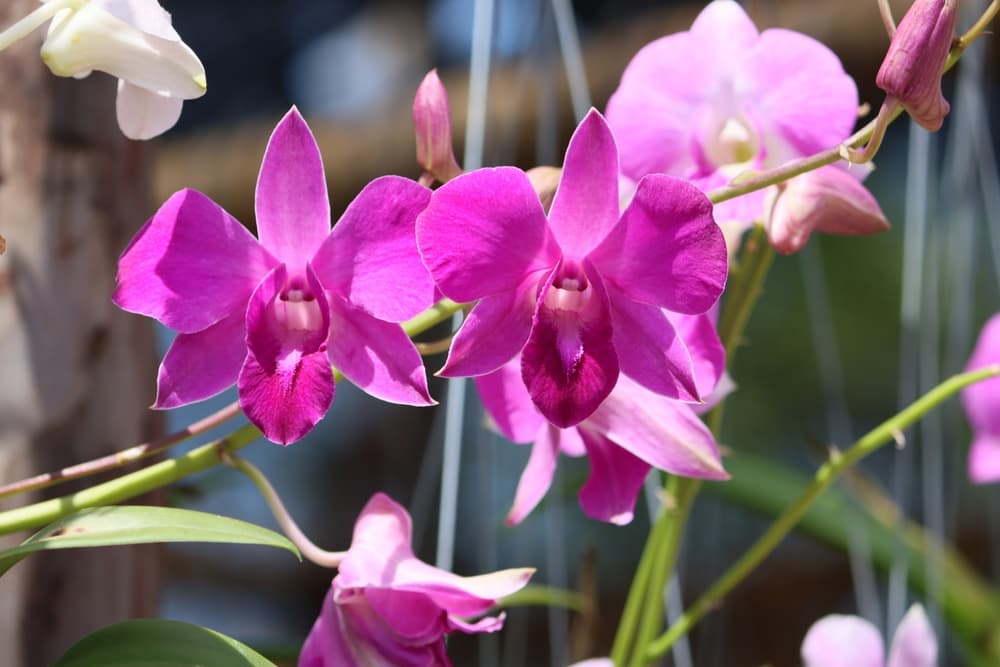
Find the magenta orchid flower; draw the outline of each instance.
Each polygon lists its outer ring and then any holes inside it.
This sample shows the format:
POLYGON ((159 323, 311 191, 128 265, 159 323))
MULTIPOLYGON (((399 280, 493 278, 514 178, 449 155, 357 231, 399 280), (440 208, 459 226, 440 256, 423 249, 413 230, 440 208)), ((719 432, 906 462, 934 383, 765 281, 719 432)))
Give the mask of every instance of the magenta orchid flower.
POLYGON ((522 376, 532 400, 544 417, 560 428, 574 426, 593 413, 617 383, 620 371, 656 393, 693 402, 701 400, 694 381, 690 353, 661 308, 684 314, 702 314, 716 302, 725 284, 727 264, 724 240, 711 215, 711 203, 694 186, 659 174, 643 179, 625 213, 619 213, 617 147, 606 121, 593 109, 575 131, 568 148, 559 185, 547 216, 526 173, 513 167, 482 169, 461 175, 436 190, 416 225, 420 253, 443 295, 460 302, 478 301, 457 333, 441 376, 477 376, 490 373, 520 354, 522 376))
MULTIPOLYGON (((967 416, 973 431, 973 438, 968 459, 968 474, 971 481, 978 484, 1000 481, 1000 377, 995 377, 972 384, 962 391, 962 398, 967 416)), ((967 372, 1000 364, 1000 313, 990 319, 981 331, 978 341, 966 367, 967 372)))
POLYGON ((299 667, 346 667, 384 665, 435 667, 452 665, 445 652, 445 635, 455 631, 467 633, 494 632, 502 628, 504 615, 472 621, 496 606, 497 600, 522 588, 534 572, 531 568, 511 569, 473 577, 462 577, 426 564, 415 557, 411 547, 411 519, 404 509, 384 494, 378 493, 364 507, 355 526, 351 545, 324 600, 322 610, 307 638, 299 659, 299 667))
POLYGON ((170 408, 203 400, 237 383, 241 408, 271 441, 286 445, 304 436, 323 417, 333 400, 335 386, 330 363, 366 392, 387 401, 415 405, 432 405, 421 357, 399 324, 432 304, 434 287, 416 252, 414 221, 429 199, 430 190, 402 177, 384 177, 371 182, 352 202, 332 232, 325 177, 318 145, 302 117, 294 107, 275 127, 263 159, 256 189, 256 215, 259 241, 211 199, 194 190, 182 190, 171 197, 133 239, 120 258, 114 302, 123 309, 152 317, 179 333, 160 366, 155 408, 170 408))
MULTIPOLYGON (((485 408, 497 430, 515 443, 533 443, 531 454, 518 485, 513 504, 506 520, 509 525, 518 524, 542 500, 551 484, 560 453, 572 456, 588 455, 591 473, 579 492, 581 508, 591 518, 620 525, 629 523, 633 517, 635 502, 651 467, 684 476, 718 480, 729 478, 723 467, 719 449, 711 433, 689 405, 654 393, 623 376, 605 401, 589 416, 574 427, 560 428, 552 424, 536 409, 521 378, 518 363, 516 359, 492 373, 477 377, 475 381, 485 408)), ((679 317, 675 322, 677 331, 699 334, 691 338, 699 343, 692 347, 699 393, 708 395, 718 382, 724 370, 724 353, 708 315, 679 317)))
POLYGON ((851 615, 829 615, 814 623, 804 639, 801 651, 804 667, 936 667, 938 648, 932 628, 921 605, 915 604, 910 608, 897 629, 886 661, 883 640, 877 628, 862 618, 851 615))
MULTIPOLYGON (((804 34, 782 29, 758 30, 739 4, 731 0, 717 0, 704 7, 689 31, 666 36, 648 44, 633 57, 607 107, 607 117, 622 150, 622 172, 634 181, 649 173, 664 173, 691 180, 707 191, 724 184, 743 171, 764 169, 838 145, 846 138, 856 122, 858 103, 857 88, 832 50, 804 34)), ((763 217, 767 191, 758 191, 717 205, 714 217, 720 224, 732 221, 747 222, 763 217)))

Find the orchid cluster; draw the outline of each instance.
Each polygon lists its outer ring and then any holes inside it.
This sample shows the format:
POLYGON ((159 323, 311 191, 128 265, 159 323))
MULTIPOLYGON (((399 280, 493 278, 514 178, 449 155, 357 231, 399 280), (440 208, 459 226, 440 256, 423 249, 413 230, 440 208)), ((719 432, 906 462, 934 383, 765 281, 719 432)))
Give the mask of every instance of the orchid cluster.
MULTIPOLYGON (((263 150, 255 194, 256 236, 206 194, 187 188, 167 198, 121 253, 113 302, 123 310, 155 319, 177 334, 159 367, 154 408, 169 409, 202 401, 236 385, 239 408, 259 435, 283 447, 299 441, 327 416, 342 378, 379 400, 410 406, 434 406, 421 349, 410 337, 460 311, 439 377, 472 377, 492 429, 531 450, 506 517, 508 527, 520 523, 542 502, 552 484, 561 454, 588 459, 590 475, 578 490, 584 515, 619 526, 633 521, 638 496, 646 484, 662 492, 653 528, 623 619, 646 613, 653 636, 623 622, 610 657, 587 664, 645 664, 659 656, 767 554, 841 472, 913 422, 891 423, 825 465, 811 489, 734 570, 661 637, 663 591, 699 481, 730 479, 718 433, 721 403, 735 386, 726 370, 773 253, 795 254, 815 232, 855 236, 886 232, 890 223, 863 182, 871 160, 894 113, 904 108, 922 127, 938 129, 948 111, 939 83, 954 39, 956 3, 918 0, 895 31, 877 82, 888 96, 875 121, 853 136, 859 113, 858 88, 831 50, 811 37, 785 29, 759 30, 736 1, 714 0, 698 15, 690 29, 654 40, 633 56, 604 112, 590 108, 573 132, 560 167, 498 166, 465 171, 454 156, 448 94, 434 71, 421 83, 412 106, 420 179, 384 175, 365 186, 333 225, 321 150, 303 115, 294 107, 279 121, 263 150)), ((232 442, 222 441, 213 457, 254 477, 289 537, 306 557, 338 570, 298 661, 304 667, 347 665, 449 665, 445 635, 498 631, 505 617, 495 609, 526 584, 534 571, 530 567, 465 578, 418 560, 411 546, 411 520, 404 507, 377 492, 359 514, 347 552, 323 552, 303 536, 259 472, 234 456, 232 442)), ((145 140, 174 126, 184 101, 205 93, 205 71, 155 0, 48 0, 0 37, 0 49, 48 23, 41 58, 55 75, 80 77, 98 69, 119 78, 117 114, 124 135, 145 140)), ((921 606, 914 606, 898 629, 887 663, 878 630, 859 618, 832 615, 812 627, 801 649, 806 667, 936 665, 937 641, 921 606)), ((962 394, 975 433, 968 472, 976 483, 1000 480, 1000 314, 986 326, 962 381, 941 391, 938 401, 979 379, 962 394)))

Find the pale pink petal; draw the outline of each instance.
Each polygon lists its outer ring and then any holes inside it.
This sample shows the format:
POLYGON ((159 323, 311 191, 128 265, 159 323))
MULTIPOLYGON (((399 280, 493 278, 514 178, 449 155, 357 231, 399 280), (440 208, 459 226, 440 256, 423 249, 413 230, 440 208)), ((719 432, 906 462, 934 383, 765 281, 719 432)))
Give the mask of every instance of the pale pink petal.
POLYGON ((976 484, 982 484, 1000 481, 1000 435, 981 431, 975 434, 970 447, 967 466, 969 479, 976 484))
POLYGON ((549 226, 565 256, 581 259, 600 243, 619 219, 618 178, 618 150, 606 120, 592 108, 573 134, 566 154, 561 177, 549 214, 549 226))
POLYGON ((600 435, 584 430, 582 432, 590 467, 590 475, 579 491, 580 504, 585 514, 594 519, 620 525, 629 524, 634 516, 635 502, 650 469, 649 465, 600 435))
POLYGON ((168 350, 159 369, 157 384, 157 396, 153 407, 160 409, 172 408, 209 398, 233 385, 236 381, 247 354, 245 339, 245 313, 236 312, 204 330, 191 334, 178 334, 168 350))
POLYGON ((430 204, 417 220, 417 242, 425 264, 444 295, 458 302, 468 302, 517 288, 528 274, 553 267, 561 256, 548 230, 548 224, 539 199, 523 171, 511 167, 481 169, 461 175, 438 188, 432 195, 430 204))
POLYGON ((325 287, 339 294, 352 304, 363 308, 378 319, 399 323, 416 315, 434 303, 435 286, 421 259, 416 246, 415 227, 416 217, 426 208, 431 196, 430 190, 408 179, 396 176, 385 176, 372 181, 354 199, 321 246, 311 263, 325 287))
MULTIPOLYGON (((690 34, 699 46, 699 60, 703 57, 715 63, 717 73, 732 71, 745 57, 746 51, 754 45, 759 38, 758 30, 741 6, 733 0, 719 0, 708 3, 692 24, 690 34)), ((695 59, 688 57, 688 62, 695 59)))
POLYGON ((112 300, 124 310, 153 317, 172 329, 184 333, 195 333, 236 312, 245 312, 247 302, 259 282, 276 263, 244 227, 205 195, 193 190, 182 190, 168 199, 132 240, 119 259, 117 280, 118 285, 112 300))
POLYGON ((537 505, 545 495, 551 485, 557 463, 559 451, 559 430, 550 424, 539 432, 532 447, 532 451, 526 466, 520 478, 515 494, 515 499, 505 521, 506 526, 516 525, 521 522, 537 505))
POLYGON ((859 617, 850 615, 828 615, 812 625, 803 642, 801 652, 805 667, 884 667, 884 645, 879 631, 870 623, 859 617))
MULTIPOLYGON (((962 402, 974 432, 985 431, 1000 435, 1000 377, 994 377, 973 384, 962 390, 962 402)), ((966 367, 965 371, 972 371, 1000 363, 1000 314, 996 314, 988 321, 981 331, 975 347, 966 367)))
POLYGON ((708 313, 694 316, 674 314, 668 311, 663 312, 673 326, 677 336, 687 347, 693 366, 695 383, 698 395, 704 399, 716 388, 725 370, 725 351, 718 334, 715 323, 715 316, 708 313))
POLYGON ((398 324, 377 319, 361 309, 351 305, 335 294, 331 294, 329 299, 331 316, 330 336, 327 349, 330 361, 349 380, 367 393, 385 401, 408 405, 432 405, 436 402, 430 397, 422 358, 410 339, 398 324))
POLYGON ((559 445, 561 453, 571 457, 580 457, 586 455, 586 449, 578 428, 571 428, 567 429, 560 429, 559 434, 559 445))
POLYGON ((914 604, 903 618, 895 633, 889 654, 887 667, 936 667, 937 663, 938 647, 936 637, 922 606, 918 604, 914 604))
POLYGON ((134 140, 148 140, 165 132, 174 126, 181 115, 183 100, 164 93, 154 92, 119 79, 116 101, 116 113, 119 126, 125 136, 134 140))
POLYGON ((475 383, 484 407, 493 422, 501 433, 513 442, 524 443, 533 441, 546 421, 534 405, 521 377, 520 360, 515 358, 494 372, 475 378, 475 383))
POLYGON ((534 272, 526 277, 515 289, 484 298, 477 303, 466 317, 451 344, 446 363, 437 375, 444 377, 476 376, 494 371, 518 354, 525 344, 531 329, 536 303, 536 293, 539 281, 545 279, 547 272, 534 272))
POLYGON ((707 311, 718 299, 725 285, 728 268, 725 239, 712 217, 712 205, 704 194, 688 183, 662 175, 650 175, 640 181, 635 195, 618 224, 589 257, 608 284, 608 290, 615 289, 634 301, 660 306, 679 313, 698 314, 707 311))
POLYGON ((613 662, 610 658, 591 658, 578 662, 574 663, 568 667, 614 667, 613 662))
POLYGON ((610 295, 615 348, 622 372, 652 391, 680 400, 696 402, 701 401, 700 386, 695 375, 696 367, 685 341, 680 338, 662 309, 633 302, 614 293, 610 295))
POLYGON ((743 100, 752 110, 754 117, 760 125, 768 153, 779 162, 792 157, 811 154, 838 144, 849 135, 857 119, 858 99, 857 88, 852 78, 845 73, 837 56, 827 47, 813 38, 790 30, 773 29, 765 31, 751 49, 743 53, 740 68, 743 100), (780 155, 788 147, 794 149, 795 155, 780 155))
POLYGON ((92 4, 110 13, 119 19, 142 31, 167 40, 180 41, 180 37, 172 27, 171 16, 156 0, 91 0, 92 4))
POLYGON ((718 446, 709 430, 687 405, 652 393, 625 378, 621 378, 611 395, 579 429, 585 434, 597 433, 654 467, 678 475, 717 480, 729 478, 723 467, 718 446))
POLYGON ((448 625, 450 630, 456 630, 468 634, 483 632, 487 632, 491 633, 501 630, 506 617, 504 612, 495 617, 484 617, 474 622, 466 622, 457 617, 451 616, 448 617, 448 625))
POLYGON ((611 391, 619 376, 619 360, 612 341, 613 335, 607 295, 598 276, 591 270, 589 284, 583 292, 562 289, 550 284, 540 293, 531 332, 522 352, 522 377, 536 406, 549 421, 562 428, 573 426, 589 416, 611 391), (570 298, 583 300, 584 304, 566 308, 562 307, 563 292, 571 292, 570 298))
POLYGON ((264 247, 286 264, 293 275, 301 273, 305 264, 311 259, 330 232, 330 209, 322 159, 313 134, 296 108, 292 107, 274 129, 263 158, 256 187, 255 207, 258 235, 264 247))

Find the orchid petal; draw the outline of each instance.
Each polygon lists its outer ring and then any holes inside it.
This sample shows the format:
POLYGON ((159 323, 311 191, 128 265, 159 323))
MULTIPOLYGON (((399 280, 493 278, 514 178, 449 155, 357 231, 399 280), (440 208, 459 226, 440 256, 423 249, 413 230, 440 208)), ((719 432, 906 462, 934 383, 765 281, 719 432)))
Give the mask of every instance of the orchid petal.
POLYGON ((539 281, 546 275, 541 272, 536 272, 527 276, 515 289, 484 298, 474 306, 455 335, 449 350, 447 361, 438 374, 443 377, 477 376, 495 370, 517 355, 524 346, 531 330, 535 307, 535 297, 539 281))
POLYGON ((447 620, 449 629, 453 630, 457 630, 467 634, 486 632, 492 633, 501 630, 503 626, 506 616, 504 612, 495 617, 484 617, 474 622, 466 622, 457 617, 449 616, 447 620))
POLYGON ((534 405, 521 377, 519 360, 515 359, 493 372, 475 378, 475 383, 485 410, 501 433, 511 441, 519 443, 532 442, 546 423, 545 419, 534 405))
POLYGON ((703 398, 712 393, 719 383, 725 370, 725 351, 718 334, 714 320, 715 316, 708 313, 694 316, 674 314, 669 311, 663 311, 673 327, 677 336, 686 346, 692 362, 697 395, 703 398))
POLYGON ((724 470, 719 449, 712 434, 689 406, 652 393, 623 377, 611 395, 580 428, 586 440, 588 434, 597 433, 654 467, 678 475, 715 480, 728 479, 729 475, 724 470))
POLYGON ((551 485, 558 459, 560 433, 556 427, 549 425, 538 433, 532 448, 528 461, 519 481, 512 506, 505 520, 507 526, 519 524, 538 504, 545 495, 551 485))
POLYGON ((258 235, 263 246, 287 265, 293 275, 301 272, 306 262, 311 259, 330 232, 330 209, 322 160, 316 141, 310 129, 296 108, 292 107, 276 126, 269 140, 261 165, 256 188, 255 206, 258 235))
POLYGON ((975 433, 968 456, 967 470, 970 481, 976 484, 982 484, 1000 481, 1000 434, 994 434, 986 432, 975 433))
MULTIPOLYGON (((985 431, 1000 435, 1000 377, 992 377, 973 384, 962 390, 962 403, 974 432, 985 431)), ((1000 313, 992 317, 981 330, 974 349, 966 366, 965 371, 972 371, 1000 364, 1000 313)))
POLYGON ((116 113, 119 126, 123 134, 131 140, 147 140, 162 134, 174 126, 179 119, 183 105, 183 100, 166 94, 150 91, 120 79, 118 83, 118 91, 116 101, 116 113))
POLYGON ((345 635, 347 631, 342 622, 339 605, 335 602, 332 588, 325 596, 320 614, 314 623, 305 641, 298 660, 298 667, 335 667, 339 665, 353 665, 356 659, 350 648, 351 640, 345 635))
POLYGON ((679 337, 662 309, 633 302, 612 293, 611 308, 614 337, 614 342, 622 372, 650 390, 668 397, 698 403, 701 399, 700 389, 692 356, 684 340, 679 337))
POLYGON ((869 622, 856 616, 848 615, 828 615, 812 625, 803 642, 801 652, 805 667, 884 667, 884 645, 879 631, 869 622))
POLYGON ((132 240, 119 259, 117 285, 113 301, 124 310, 153 317, 168 327, 182 333, 196 333, 235 312, 244 312, 247 302, 260 280, 277 263, 241 224, 206 196, 194 190, 182 190, 168 199, 132 240))
POLYGON ((597 246, 619 219, 618 181, 618 150, 605 118, 592 108, 573 134, 568 147, 561 177, 549 214, 549 226, 557 242, 567 256, 581 259, 597 246))
POLYGON ((440 607, 428 596, 421 592, 373 586, 367 586, 364 591, 365 599, 379 618, 378 627, 386 623, 397 636, 393 642, 374 642, 378 645, 392 646, 401 644, 410 645, 418 645, 430 643, 446 631, 443 621, 440 607))
POLYGON ((461 175, 438 188, 433 194, 429 205, 417 220, 417 243, 426 266, 444 295, 458 302, 467 302, 515 289, 527 275, 541 269, 551 268, 558 261, 559 252, 548 230, 548 224, 539 199, 523 171, 510 167, 481 169, 461 175))
POLYGON ((732 0, 717 0, 706 5, 693 22, 690 33, 699 46, 699 50, 708 60, 713 61, 718 71, 728 71, 745 57, 745 53, 759 38, 758 30, 739 3, 732 0))
POLYGON ((640 181, 635 195, 618 224, 589 257, 607 282, 632 300, 660 306, 679 313, 698 314, 706 311, 717 301, 725 285, 728 268, 724 237, 712 217, 712 205, 704 194, 688 183, 662 175, 649 175, 640 181))
POLYGON ((559 436, 559 443, 560 453, 564 454, 571 457, 578 457, 586 455, 586 448, 578 428, 570 428, 568 429, 560 429, 559 436))
POLYGON ((416 246, 415 221, 430 201, 431 191, 411 180, 396 176, 385 176, 372 181, 355 198, 320 247, 311 263, 325 287, 339 294, 352 304, 361 307, 379 319, 392 322, 401 322, 416 315, 434 303, 435 285, 421 259, 416 246))
POLYGON ((368 394, 389 402, 407 405, 435 405, 435 401, 430 397, 422 358, 410 339, 398 324, 383 321, 348 303, 335 294, 331 294, 329 300, 331 316, 330 336, 327 349, 331 362, 348 379, 368 394))
POLYGON ((590 475, 579 491, 579 502, 585 514, 594 519, 618 525, 626 525, 632 521, 637 497, 650 470, 650 465, 605 438, 585 430, 582 433, 590 466, 590 475))
POLYGON ((913 604, 896 629, 888 659, 887 667, 936 667, 937 663, 938 647, 936 637, 922 606, 918 604, 913 604))
POLYGON ((219 393, 235 383, 247 353, 245 341, 245 313, 236 312, 204 330, 191 334, 178 334, 168 350, 159 369, 157 384, 157 396, 153 407, 160 409, 172 408, 203 400, 219 393))
MULTIPOLYGON (((335 578, 334 586, 340 630, 352 656, 347 665, 354 666, 397 665, 401 667, 423 667, 447 664, 444 645, 445 615, 427 596, 417 593, 372 587, 354 589, 341 587, 335 578)), ((329 667, 341 667, 339 662, 329 667)))
POLYGON ((619 375, 619 360, 612 342, 613 334, 607 296, 599 277, 591 271, 589 286, 582 292, 561 289, 549 284, 540 293, 531 332, 522 352, 522 377, 535 404, 543 415, 555 425, 564 428, 575 425, 590 415, 612 390, 619 375), (582 299, 585 303, 565 308, 561 307, 562 292, 569 292, 572 299, 582 299))
POLYGON ((161 6, 157 0, 89 0, 92 4, 103 9, 126 23, 146 33, 152 34, 167 40, 180 41, 180 38, 172 26, 171 15, 161 6))

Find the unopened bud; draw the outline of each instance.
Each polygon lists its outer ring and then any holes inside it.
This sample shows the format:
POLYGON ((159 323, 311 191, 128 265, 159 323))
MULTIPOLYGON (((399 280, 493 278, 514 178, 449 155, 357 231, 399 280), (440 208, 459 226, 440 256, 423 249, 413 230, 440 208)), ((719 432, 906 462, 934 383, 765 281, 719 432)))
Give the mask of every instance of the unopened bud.
POLYGON ((790 254, 799 250, 805 245, 813 231, 833 234, 859 236, 872 234, 888 230, 889 224, 874 197, 853 175, 838 167, 828 166, 790 179, 774 204, 767 225, 767 234, 772 245, 779 253, 790 254))
POLYGON ((954 36, 958 12, 958 0, 916 0, 902 19, 891 41, 888 51, 876 77, 876 85, 898 101, 918 124, 931 131, 937 131, 951 108, 941 93, 941 78, 954 36))
POLYGON ((427 172, 443 183, 463 173, 453 154, 451 121, 447 93, 435 70, 431 70, 425 77, 417 90, 413 105, 413 118, 416 136, 417 163, 427 172))

